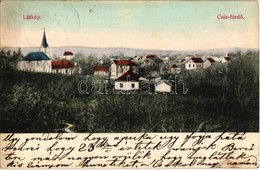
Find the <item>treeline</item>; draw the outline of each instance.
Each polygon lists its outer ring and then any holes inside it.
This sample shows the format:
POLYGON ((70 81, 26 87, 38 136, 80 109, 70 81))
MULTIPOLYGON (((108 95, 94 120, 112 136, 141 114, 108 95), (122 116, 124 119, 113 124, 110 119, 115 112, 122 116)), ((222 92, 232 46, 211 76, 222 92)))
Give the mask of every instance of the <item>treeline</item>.
MULTIPOLYGON (((85 79, 85 77, 38 73, 33 73, 5 70, 0 70, 0 111, 1 115, 0 122, 0 132, 63 132, 65 123, 70 123, 76 126, 76 132, 174 132, 197 131, 209 131, 213 132, 226 131, 258 131, 259 115, 259 97, 258 92, 259 82, 258 53, 251 52, 241 56, 233 58, 232 62, 225 64, 217 64, 213 67, 205 70, 197 71, 184 71, 178 76, 185 82, 186 86, 189 90, 186 95, 182 95, 178 94, 174 95, 158 94, 147 95, 141 94, 124 95, 114 94, 102 95, 86 94, 84 95, 79 93, 77 87, 79 81, 85 79)), ((93 77, 88 80, 93 82, 93 77)))

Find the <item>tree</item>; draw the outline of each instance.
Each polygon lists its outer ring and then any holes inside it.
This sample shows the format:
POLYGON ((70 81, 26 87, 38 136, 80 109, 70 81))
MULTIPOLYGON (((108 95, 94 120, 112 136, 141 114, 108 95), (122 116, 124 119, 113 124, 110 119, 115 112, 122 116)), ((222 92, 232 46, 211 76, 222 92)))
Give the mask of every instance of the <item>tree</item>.
POLYGON ((72 61, 78 63, 81 68, 82 68, 83 72, 83 74, 87 74, 88 75, 92 73, 92 68, 98 64, 98 62, 97 58, 91 55, 90 55, 86 57, 82 54, 80 53, 76 53, 74 59, 73 57, 72 61))

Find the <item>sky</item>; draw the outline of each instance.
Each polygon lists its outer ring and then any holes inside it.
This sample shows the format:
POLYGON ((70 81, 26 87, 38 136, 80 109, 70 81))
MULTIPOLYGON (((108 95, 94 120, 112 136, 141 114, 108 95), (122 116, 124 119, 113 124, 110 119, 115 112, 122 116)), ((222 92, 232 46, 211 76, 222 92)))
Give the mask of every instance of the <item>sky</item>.
POLYGON ((191 1, 136 1, 132 2, 128 1, 121 2, 117 1, 44 1, 19 1, 15 2, 5 1, 1 1, 1 27, 1 47, 39 47, 41 44, 44 26, 46 31, 47 40, 50 47, 68 46, 105 47, 120 47, 144 49, 177 50, 195 50, 236 47, 247 48, 258 48, 258 9, 256 1, 191 1), (237 20, 227 19, 218 19, 218 15, 238 15, 243 14, 244 19, 237 20), (28 15, 39 16, 41 19, 24 19, 28 15))

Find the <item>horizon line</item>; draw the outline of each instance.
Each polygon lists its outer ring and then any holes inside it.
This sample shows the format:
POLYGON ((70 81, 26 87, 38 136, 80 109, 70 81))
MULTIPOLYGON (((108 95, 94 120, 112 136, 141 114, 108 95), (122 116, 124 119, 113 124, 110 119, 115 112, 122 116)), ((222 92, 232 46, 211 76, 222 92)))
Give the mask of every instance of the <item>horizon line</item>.
MULTIPOLYGON (((73 47, 87 48, 98 49, 122 49, 135 50, 156 51, 162 51, 175 52, 192 51, 207 51, 212 50, 235 49, 240 49, 255 50, 259 50, 259 48, 255 48, 249 47, 251 48, 245 47, 223 47, 217 48, 199 49, 195 49, 177 50, 159 49, 146 49, 140 48, 122 47, 97 47, 83 46, 78 46, 74 45, 70 46, 54 46, 49 48, 56 48, 73 47)), ((39 48, 41 47, 35 46, 26 46, 22 47, 16 46, 7 46, 3 47, 0 47, 1 49, 6 48, 39 48)))

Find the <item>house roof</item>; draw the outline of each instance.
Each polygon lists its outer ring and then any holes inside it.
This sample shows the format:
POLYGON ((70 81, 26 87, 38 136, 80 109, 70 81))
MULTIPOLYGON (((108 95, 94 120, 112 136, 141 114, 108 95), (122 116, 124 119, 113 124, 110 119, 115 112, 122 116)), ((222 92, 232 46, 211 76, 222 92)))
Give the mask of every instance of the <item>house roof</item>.
POLYGON ((70 61, 68 60, 53 60, 51 64, 52 64, 52 69, 56 69, 71 68, 76 66, 70 61))
POLYGON ((138 81, 140 77, 136 74, 130 70, 129 70, 125 72, 121 75, 121 76, 116 79, 116 81, 138 81))
POLYGON ((137 64, 130 60, 112 60, 114 61, 116 65, 129 66, 137 66, 137 64))
POLYGON ((229 57, 224 57, 224 59, 228 61, 232 59, 229 57))
POLYGON ((214 63, 216 61, 212 58, 206 58, 211 62, 209 63, 214 63))
POLYGON ((64 54, 64 56, 72 55, 74 54, 70 51, 65 51, 64 54))
POLYGON ((98 71, 108 71, 110 69, 108 67, 96 66, 92 69, 93 72, 98 71))
POLYGON ((175 64, 173 64, 171 68, 177 68, 179 67, 175 64))
POLYGON ((154 59, 158 56, 154 55, 147 55, 146 58, 149 59, 154 59))
POLYGON ((169 86, 170 86, 168 80, 166 80, 162 79, 164 80, 160 80, 155 83, 155 86, 157 86, 163 83, 169 86))
POLYGON ((192 57, 191 60, 195 63, 203 63, 203 59, 198 57, 192 57))
POLYGON ((24 60, 29 61, 35 61, 46 60, 50 60, 50 58, 43 52, 32 52, 28 54, 24 59, 24 60))
POLYGON ((166 57, 162 60, 170 60, 169 57, 166 57))
POLYGON ((41 46, 45 48, 49 47, 47 41, 45 31, 45 27, 44 30, 42 42, 41 46))

